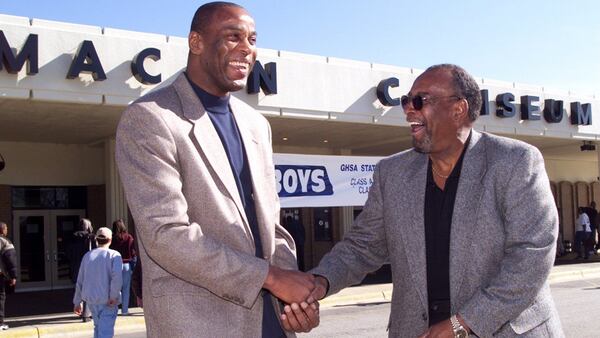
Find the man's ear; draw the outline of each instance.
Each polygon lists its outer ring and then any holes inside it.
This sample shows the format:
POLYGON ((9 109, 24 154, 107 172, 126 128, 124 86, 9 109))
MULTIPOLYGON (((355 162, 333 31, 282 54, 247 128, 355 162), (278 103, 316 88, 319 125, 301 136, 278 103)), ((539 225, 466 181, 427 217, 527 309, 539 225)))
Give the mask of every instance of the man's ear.
POLYGON ((454 106, 453 117, 454 121, 458 122, 463 121, 463 119, 467 118, 469 106, 468 101, 465 99, 460 99, 454 106))
POLYGON ((203 50, 204 42, 201 34, 197 32, 193 31, 192 30, 189 34, 188 39, 188 44, 190 53, 196 55, 201 54, 203 50))

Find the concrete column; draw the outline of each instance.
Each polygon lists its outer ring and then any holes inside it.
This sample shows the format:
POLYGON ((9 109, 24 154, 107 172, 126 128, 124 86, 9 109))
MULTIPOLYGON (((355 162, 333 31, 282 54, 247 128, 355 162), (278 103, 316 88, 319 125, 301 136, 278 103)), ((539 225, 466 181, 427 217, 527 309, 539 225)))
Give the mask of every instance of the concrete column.
POLYGON ((115 159, 115 139, 112 138, 105 141, 105 159, 106 207, 107 223, 110 224, 115 220, 120 218, 124 220, 127 225, 128 221, 127 204, 124 192, 118 172, 115 159))
POLYGON ((598 171, 597 174, 597 181, 600 181, 600 145, 598 145, 596 146, 597 160, 598 171))
POLYGON ((354 219, 354 207, 352 206, 344 206, 346 207, 341 207, 340 228, 340 239, 343 239, 344 236, 346 232, 347 232, 351 229, 354 219))

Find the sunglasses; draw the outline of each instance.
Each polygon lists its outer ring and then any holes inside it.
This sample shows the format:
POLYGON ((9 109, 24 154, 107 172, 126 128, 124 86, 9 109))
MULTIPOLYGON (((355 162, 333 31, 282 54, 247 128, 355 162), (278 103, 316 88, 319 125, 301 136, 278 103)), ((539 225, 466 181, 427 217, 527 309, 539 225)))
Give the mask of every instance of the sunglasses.
POLYGON ((404 95, 401 98, 401 102, 402 108, 406 111, 410 102, 415 110, 421 110, 425 104, 434 102, 436 99, 453 98, 460 100, 464 98, 457 95, 443 96, 425 96, 418 94, 414 96, 404 95))

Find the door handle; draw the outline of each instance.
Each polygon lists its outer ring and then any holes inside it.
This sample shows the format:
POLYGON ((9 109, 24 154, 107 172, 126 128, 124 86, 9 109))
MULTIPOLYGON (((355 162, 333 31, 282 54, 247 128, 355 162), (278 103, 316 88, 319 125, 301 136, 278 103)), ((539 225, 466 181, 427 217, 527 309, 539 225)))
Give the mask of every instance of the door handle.
POLYGON ((58 253, 54 252, 54 260, 56 263, 57 259, 57 254, 58 253))
POLYGON ((50 254, 48 250, 46 252, 46 258, 49 263, 50 260, 50 254))

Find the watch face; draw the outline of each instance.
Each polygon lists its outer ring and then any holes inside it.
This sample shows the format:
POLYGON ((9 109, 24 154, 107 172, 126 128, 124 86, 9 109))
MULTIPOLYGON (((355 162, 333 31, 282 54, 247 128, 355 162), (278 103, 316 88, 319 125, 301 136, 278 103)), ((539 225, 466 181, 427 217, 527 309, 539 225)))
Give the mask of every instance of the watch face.
POLYGON ((461 328, 457 330, 455 334, 455 337, 460 338, 468 338, 469 335, 468 335, 467 331, 462 328, 461 328))

